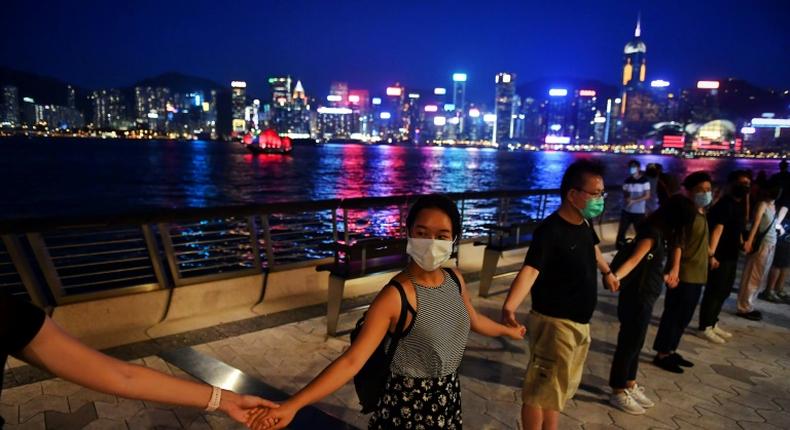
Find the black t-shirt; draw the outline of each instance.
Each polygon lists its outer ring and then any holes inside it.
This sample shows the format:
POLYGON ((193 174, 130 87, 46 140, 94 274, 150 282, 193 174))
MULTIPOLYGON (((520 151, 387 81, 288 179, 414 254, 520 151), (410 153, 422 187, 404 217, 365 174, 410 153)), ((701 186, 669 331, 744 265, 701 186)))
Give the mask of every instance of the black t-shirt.
POLYGON ((556 211, 545 219, 536 229, 524 263, 538 270, 539 274, 531 291, 532 307, 535 311, 548 316, 566 319, 585 324, 590 321, 597 302, 597 266, 594 246, 600 242, 591 224, 586 222, 580 225, 574 225, 564 220, 556 211))
MULTIPOLYGON (((44 311, 28 302, 13 297, 4 291, 0 290, 0 370, 4 371, 8 355, 19 351, 26 347, 38 333, 44 323, 45 317, 44 311)), ((3 373, 0 371, 0 391, 2 391, 3 373)), ((4 421, 0 416, 0 428, 4 421)))
POLYGON ((717 225, 723 225, 724 228, 715 253, 716 259, 722 261, 732 261, 738 258, 741 245, 741 240, 742 234, 745 228, 745 206, 744 202, 738 202, 729 194, 724 196, 715 204, 710 209, 708 213, 708 222, 711 234, 717 225))

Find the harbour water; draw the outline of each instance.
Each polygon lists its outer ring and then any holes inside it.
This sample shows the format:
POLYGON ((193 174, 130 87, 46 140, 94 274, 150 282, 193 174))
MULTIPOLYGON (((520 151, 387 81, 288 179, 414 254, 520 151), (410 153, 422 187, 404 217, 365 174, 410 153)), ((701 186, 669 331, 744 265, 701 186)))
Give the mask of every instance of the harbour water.
POLYGON ((621 184, 626 175, 628 161, 636 157, 641 163, 661 163, 666 171, 682 176, 694 170, 708 170, 720 181, 734 168, 746 168, 771 174, 779 169, 777 161, 727 158, 715 159, 680 159, 668 156, 551 152, 516 152, 472 148, 381 146, 329 144, 317 146, 297 146, 291 155, 250 155, 240 144, 211 141, 163 141, 35 138, 12 137, 0 140, 0 219, 90 214, 112 214, 148 208, 177 208, 409 194, 559 187, 563 170, 577 158, 595 158, 607 165, 606 184, 621 184))

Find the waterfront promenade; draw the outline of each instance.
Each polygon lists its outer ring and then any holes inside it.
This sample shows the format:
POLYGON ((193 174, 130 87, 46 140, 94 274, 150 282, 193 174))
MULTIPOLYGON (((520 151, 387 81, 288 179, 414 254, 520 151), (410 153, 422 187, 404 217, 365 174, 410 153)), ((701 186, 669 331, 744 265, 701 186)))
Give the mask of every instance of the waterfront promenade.
MULTIPOLYGON (((593 343, 580 390, 564 412, 560 428, 573 429, 617 428, 632 429, 676 429, 680 428, 729 429, 778 429, 790 427, 790 315, 790 305, 759 303, 766 317, 762 322, 752 322, 734 317, 734 295, 725 305, 722 324, 736 334, 727 345, 714 346, 687 331, 680 351, 697 365, 681 375, 667 373, 650 364, 650 347, 664 302, 658 301, 642 358, 639 380, 658 405, 639 418, 615 410, 607 405, 609 364, 617 337, 616 295, 603 291, 592 324, 593 343)), ((111 353, 166 372, 185 376, 183 371, 155 355, 187 346, 228 364, 282 392, 291 393, 300 388, 348 346, 348 336, 326 338, 322 305, 226 324, 113 349, 111 353)), ((164 428, 212 429, 240 428, 221 415, 147 402, 131 401, 97 393, 57 379, 46 379, 25 366, 8 372, 0 404, 0 411, 8 422, 7 429, 81 428, 94 429, 131 429, 164 428)), ((518 429, 519 394, 527 359, 527 342, 487 339, 472 333, 461 370, 465 429, 518 429)), ((319 404, 318 408, 356 427, 366 428, 367 416, 360 415, 352 384, 348 385, 319 404)), ((480 311, 497 318, 505 295, 501 292, 485 299, 475 297, 473 301, 480 311)), ((472 294, 476 297, 478 268, 462 266, 472 294)), ((358 309, 341 315, 340 329, 349 329, 362 312, 358 309)), ((494 281, 493 291, 505 291, 513 276, 503 276, 494 281)), ((523 257, 523 252, 506 257, 499 265, 516 267, 523 257)), ((371 295, 348 301, 351 307, 370 300, 371 295)), ((519 311, 523 319, 530 306, 526 302, 519 311)))

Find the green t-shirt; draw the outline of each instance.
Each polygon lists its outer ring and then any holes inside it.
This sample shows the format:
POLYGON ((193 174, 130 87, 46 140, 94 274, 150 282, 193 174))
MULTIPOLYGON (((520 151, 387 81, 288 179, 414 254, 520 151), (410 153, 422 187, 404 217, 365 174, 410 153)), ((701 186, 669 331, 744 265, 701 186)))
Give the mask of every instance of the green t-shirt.
POLYGON ((681 282, 697 284, 705 284, 707 281, 709 256, 708 257, 709 232, 706 217, 698 212, 693 223, 690 235, 687 239, 685 245, 682 249, 679 277, 681 282))

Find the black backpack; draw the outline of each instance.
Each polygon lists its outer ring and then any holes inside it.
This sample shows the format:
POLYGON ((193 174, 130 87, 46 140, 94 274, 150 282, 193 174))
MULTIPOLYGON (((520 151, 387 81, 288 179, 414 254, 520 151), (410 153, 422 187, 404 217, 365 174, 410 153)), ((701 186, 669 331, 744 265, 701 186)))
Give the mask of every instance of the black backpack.
MULTIPOLYGON (((378 405, 379 401, 383 394, 390 371, 390 366, 399 342, 403 335, 409 304, 404 290, 401 284, 393 279, 387 285, 391 285, 398 290, 401 300, 401 312, 395 328, 394 334, 387 332, 384 338, 354 378, 354 385, 361 407, 361 412, 365 414, 373 412, 378 405), (385 346, 387 338, 389 338, 389 347, 385 346)), ((361 330, 365 320, 366 311, 357 322, 350 335, 351 344, 355 341, 361 330)), ((443 269, 459 286, 459 292, 461 283, 452 269, 443 269)))

